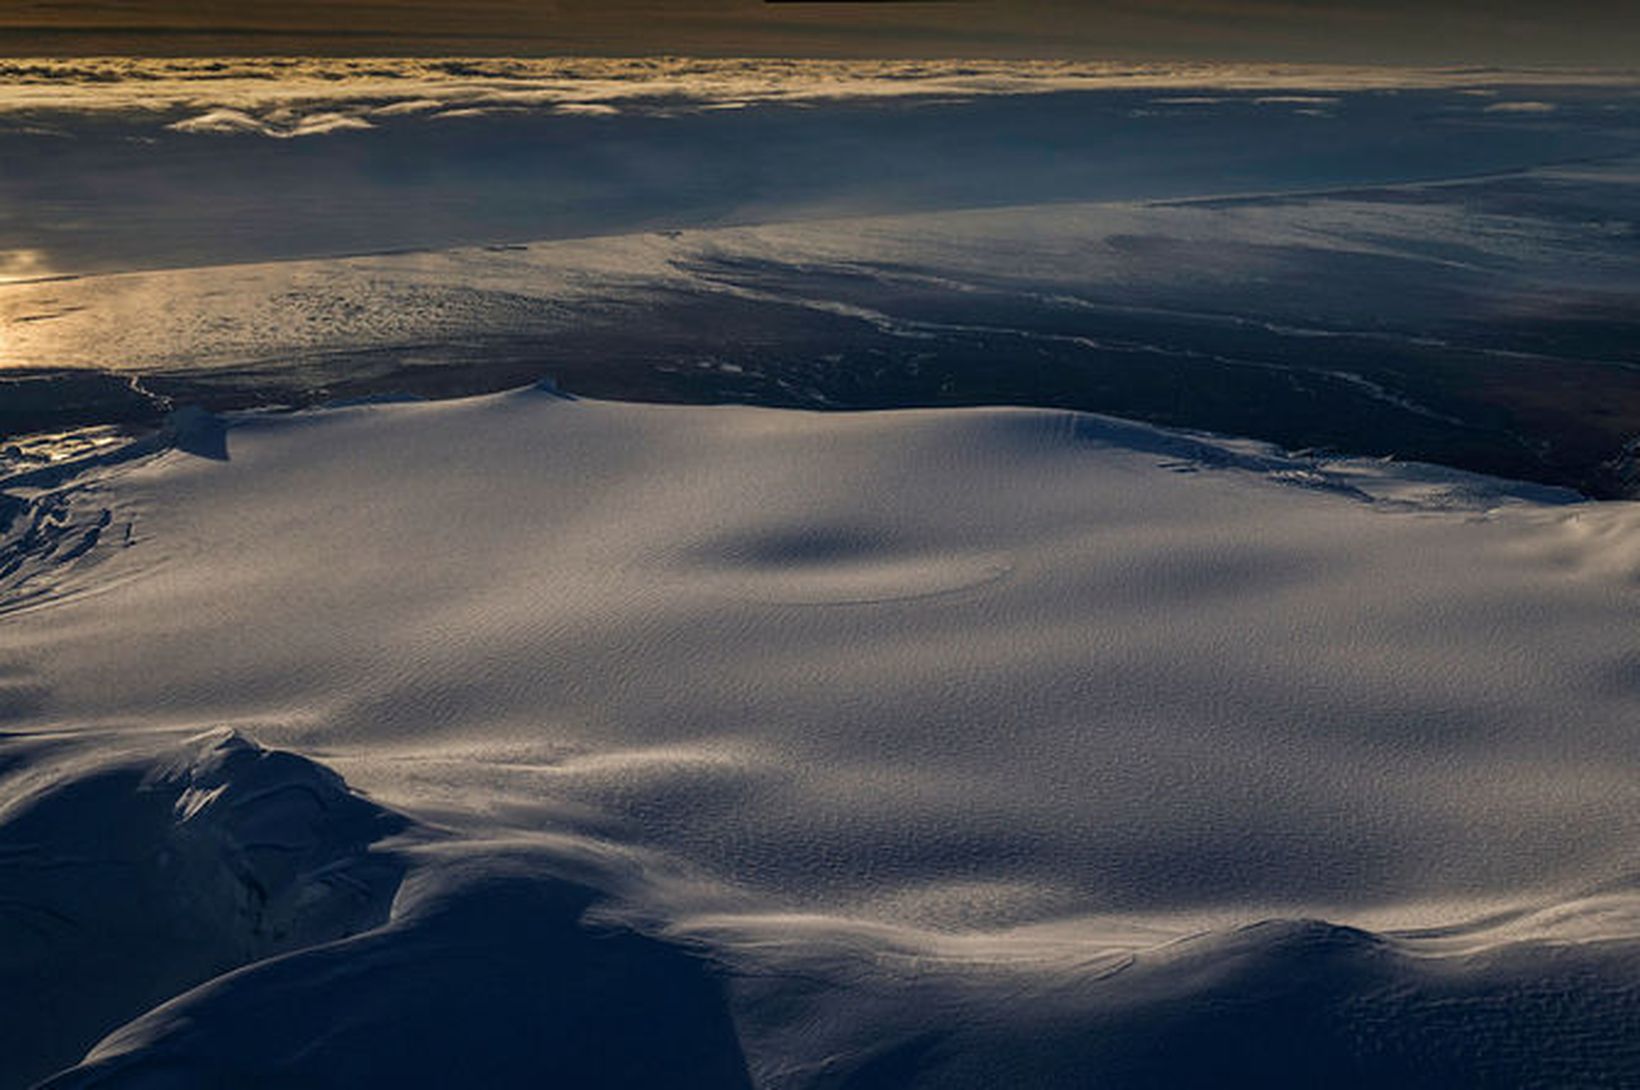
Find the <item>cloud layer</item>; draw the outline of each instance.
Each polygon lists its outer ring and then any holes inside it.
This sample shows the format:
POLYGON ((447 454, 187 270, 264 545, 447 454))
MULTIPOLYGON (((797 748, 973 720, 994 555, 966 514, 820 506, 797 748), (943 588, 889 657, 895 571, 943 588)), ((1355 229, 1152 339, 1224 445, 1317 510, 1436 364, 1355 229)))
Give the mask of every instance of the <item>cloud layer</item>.
MULTIPOLYGON (((0 62, 0 115, 129 112, 149 114, 177 132, 252 133, 284 138, 371 127, 387 117, 471 116, 489 112, 551 112, 589 116, 731 108, 762 103, 805 104, 839 100, 972 97, 1097 90, 1212 89, 1278 92, 1266 101, 1323 105, 1328 100, 1293 92, 1405 88, 1493 89, 1502 86, 1569 85, 1640 86, 1640 76, 1620 72, 1460 68, 1400 68, 1302 65, 1150 64, 1056 61, 881 61, 659 58, 447 59, 205 59, 91 58, 0 62)), ((1531 109, 1537 104, 1499 102, 1494 111, 1531 109)))

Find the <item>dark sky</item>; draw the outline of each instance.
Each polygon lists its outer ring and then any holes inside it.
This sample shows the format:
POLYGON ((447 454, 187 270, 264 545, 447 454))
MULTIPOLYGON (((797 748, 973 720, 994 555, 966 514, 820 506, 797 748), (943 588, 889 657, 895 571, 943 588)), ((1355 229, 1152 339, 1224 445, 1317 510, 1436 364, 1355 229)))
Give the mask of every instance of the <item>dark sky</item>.
POLYGON ((0 52, 8 55, 114 53, 161 55, 214 53, 423 54, 564 53, 843 56, 1044 56, 1304 61, 1400 64, 1451 63, 1640 66, 1640 0, 985 0, 927 0, 923 2, 767 3, 762 0, 0 0, 0 52))

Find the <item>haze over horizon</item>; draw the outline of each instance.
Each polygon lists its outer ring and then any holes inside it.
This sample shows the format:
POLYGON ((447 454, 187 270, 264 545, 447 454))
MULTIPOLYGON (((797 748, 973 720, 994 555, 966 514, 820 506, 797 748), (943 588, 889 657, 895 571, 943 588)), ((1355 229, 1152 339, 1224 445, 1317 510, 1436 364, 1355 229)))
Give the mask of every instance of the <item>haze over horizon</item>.
POLYGON ((1175 0, 1146 4, 1117 0, 952 0, 778 3, 755 0, 482 0, 459 6, 423 0, 15 0, 0 11, 0 56, 280 54, 331 55, 442 54, 901 57, 954 56, 1242 60, 1363 64, 1472 64, 1633 67, 1640 50, 1640 8, 1606 0, 1574 0, 1553 6, 1530 0, 1365 3, 1360 0, 1175 0))

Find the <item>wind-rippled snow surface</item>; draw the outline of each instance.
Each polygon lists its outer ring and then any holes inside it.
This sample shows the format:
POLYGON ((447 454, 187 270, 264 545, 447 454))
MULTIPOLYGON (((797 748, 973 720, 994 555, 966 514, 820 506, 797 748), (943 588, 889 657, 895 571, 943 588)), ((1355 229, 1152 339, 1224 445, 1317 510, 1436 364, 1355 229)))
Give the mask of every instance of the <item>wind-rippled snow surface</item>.
POLYGON ((1636 595, 1635 509, 1428 467, 1290 458, 1265 448, 1058 411, 957 409, 849 415, 568 401, 535 389, 462 401, 365 407, 177 425, 181 448, 14 490, 4 545, 20 561, 1 584, 0 939, 4 1086, 117 1087, 542 1085, 756 1087, 1619 1086, 1640 1081, 1636 595))

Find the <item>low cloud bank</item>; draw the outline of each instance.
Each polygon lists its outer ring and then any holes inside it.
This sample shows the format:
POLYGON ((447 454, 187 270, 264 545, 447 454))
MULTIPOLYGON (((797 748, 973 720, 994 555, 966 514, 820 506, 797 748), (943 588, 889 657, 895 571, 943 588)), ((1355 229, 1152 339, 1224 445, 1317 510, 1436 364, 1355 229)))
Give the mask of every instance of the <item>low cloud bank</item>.
MULTIPOLYGON (((676 58, 434 59, 195 59, 91 58, 70 60, 25 60, 0 63, 0 114, 139 112, 157 115, 172 130, 195 133, 249 133, 287 137, 372 127, 379 118, 407 115, 439 117, 505 110, 604 116, 619 113, 662 113, 765 103, 801 103, 855 99, 1008 95, 1097 90, 1201 88, 1258 91, 1339 91, 1400 88, 1470 89, 1489 86, 1633 85, 1635 75, 1590 70, 1410 69, 1329 66, 1095 63, 1047 61, 928 61, 712 60, 676 58)), ((1500 102, 1496 107, 1518 110, 1542 104, 1500 102)), ((1271 101, 1299 102, 1292 95, 1271 101)))

